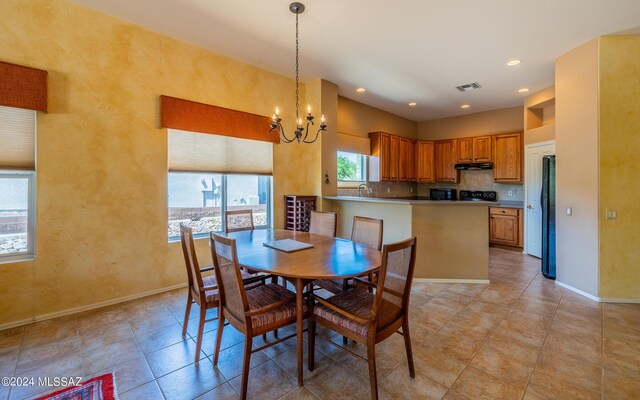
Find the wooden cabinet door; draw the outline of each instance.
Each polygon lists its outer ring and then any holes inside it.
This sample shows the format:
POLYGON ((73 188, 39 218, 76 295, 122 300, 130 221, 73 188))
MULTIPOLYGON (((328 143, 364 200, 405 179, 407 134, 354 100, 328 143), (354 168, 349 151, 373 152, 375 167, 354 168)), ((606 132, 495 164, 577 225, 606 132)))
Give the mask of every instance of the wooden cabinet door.
POLYGON ((416 141, 408 140, 407 143, 407 152, 403 155, 405 155, 405 159, 407 171, 407 181, 416 181, 416 141))
POLYGON ((481 136, 479 137, 473 137, 473 158, 474 162, 492 162, 492 140, 491 136, 481 136))
POLYGON ((457 140, 457 163, 469 163, 473 162, 473 146, 474 142, 473 138, 465 138, 457 140))
POLYGON ((398 176, 400 181, 406 181, 408 177, 408 167, 407 163, 408 147, 409 140, 401 137, 399 148, 399 171, 398 176))
POLYGON ((494 182, 515 183, 522 183, 522 169, 523 156, 522 133, 515 133, 513 134, 505 134, 493 136, 494 178, 494 182))
POLYGON ((518 217, 514 216, 491 215, 491 222, 490 241, 494 243, 517 246, 519 242, 518 237, 518 217))
POLYGON ((419 141, 416 145, 416 180, 420 182, 435 182, 435 153, 434 142, 430 141, 419 141))
POLYGON ((456 147, 456 140, 443 140, 435 142, 435 157, 436 161, 435 174, 435 182, 450 182, 457 183, 459 180, 459 171, 454 169, 457 160, 456 147))
POLYGON ((390 159, 391 137, 389 134, 379 133, 380 137, 379 141, 380 145, 380 155, 379 153, 380 161, 380 181, 386 181, 390 179, 390 159))
POLYGON ((399 180, 400 143, 400 137, 390 135, 389 156, 389 176, 388 180, 393 181, 399 180))

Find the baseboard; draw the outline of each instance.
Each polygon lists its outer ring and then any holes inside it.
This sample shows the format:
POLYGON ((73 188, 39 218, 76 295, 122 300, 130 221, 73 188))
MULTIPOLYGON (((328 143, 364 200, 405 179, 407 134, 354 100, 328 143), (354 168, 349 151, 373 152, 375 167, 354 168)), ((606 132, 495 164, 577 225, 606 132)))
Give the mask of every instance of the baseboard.
POLYGON ((439 283, 455 283, 478 284, 489 284, 490 282, 489 280, 475 279, 451 279, 429 278, 414 278, 413 281, 416 282, 439 283))
POLYGON ((7 329, 31 323, 55 318, 67 315, 78 313, 95 309, 129 301, 149 296, 177 289, 186 287, 187 283, 182 283, 167 287, 121 297, 115 298, 100 302, 82 306, 67 309, 50 313, 35 316, 31 318, 14 321, 8 323, 0 324, 0 330, 7 329))
POLYGON ((556 280, 555 283, 560 286, 581 295, 590 299, 597 302, 606 303, 640 303, 640 299, 634 299, 612 298, 602 298, 594 296, 588 293, 566 284, 556 280))

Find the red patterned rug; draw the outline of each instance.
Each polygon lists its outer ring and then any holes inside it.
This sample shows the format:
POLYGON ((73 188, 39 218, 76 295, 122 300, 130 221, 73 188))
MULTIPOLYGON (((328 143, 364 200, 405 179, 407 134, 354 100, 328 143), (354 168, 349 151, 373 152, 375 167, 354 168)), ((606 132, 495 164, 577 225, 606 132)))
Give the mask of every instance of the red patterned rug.
POLYGON ((116 400, 118 399, 115 387, 114 373, 108 373, 91 379, 81 383, 79 386, 68 387, 35 399, 36 400, 116 400))

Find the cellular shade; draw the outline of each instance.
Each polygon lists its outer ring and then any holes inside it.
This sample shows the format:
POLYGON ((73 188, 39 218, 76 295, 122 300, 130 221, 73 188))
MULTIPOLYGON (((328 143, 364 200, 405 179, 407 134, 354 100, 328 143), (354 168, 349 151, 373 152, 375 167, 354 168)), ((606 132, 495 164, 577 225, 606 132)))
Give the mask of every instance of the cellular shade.
POLYGON ((14 107, 47 112, 47 71, 37 69, 4 62, 0 62, 0 106, 14 107))
POLYGON ((359 154, 366 155, 371 155, 371 150, 370 139, 368 138, 357 136, 342 133, 338 133, 337 140, 337 150, 340 151, 359 154))
POLYGON ((161 128, 176 129, 193 132, 209 133, 211 134, 278 143, 279 139, 278 132, 269 132, 269 126, 272 118, 249 113, 191 101, 167 96, 160 96, 161 120, 161 128))
POLYGON ((0 169, 8 169, 35 170, 35 143, 36 121, 36 111, 26 109, 0 106, 0 169))
POLYGON ((267 175, 272 175, 273 153, 273 144, 268 142, 184 131, 172 129, 168 129, 168 166, 170 171, 212 172, 225 173, 241 173, 267 175))

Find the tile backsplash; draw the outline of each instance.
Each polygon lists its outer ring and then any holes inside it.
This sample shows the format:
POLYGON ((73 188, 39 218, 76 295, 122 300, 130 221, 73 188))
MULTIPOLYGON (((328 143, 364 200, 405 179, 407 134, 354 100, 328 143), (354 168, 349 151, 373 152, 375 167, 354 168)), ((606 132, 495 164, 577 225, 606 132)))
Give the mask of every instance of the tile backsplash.
MULTIPOLYGON (((388 198, 399 197, 411 197, 417 195, 417 184, 413 182, 370 182, 369 187, 372 192, 369 196, 372 197, 384 197, 388 198)), ((342 189, 338 188, 338 195, 347 196, 357 196, 357 189, 342 189)))
POLYGON ((524 201, 524 188, 523 184, 507 184, 495 183, 493 179, 493 170, 461 170, 460 183, 456 184, 452 183, 421 183, 417 184, 417 194, 420 196, 429 196, 429 188, 453 188, 458 190, 469 190, 492 191, 497 191, 499 200, 514 201, 524 201), (512 196, 508 196, 508 191, 512 191, 512 196))

